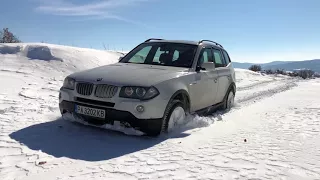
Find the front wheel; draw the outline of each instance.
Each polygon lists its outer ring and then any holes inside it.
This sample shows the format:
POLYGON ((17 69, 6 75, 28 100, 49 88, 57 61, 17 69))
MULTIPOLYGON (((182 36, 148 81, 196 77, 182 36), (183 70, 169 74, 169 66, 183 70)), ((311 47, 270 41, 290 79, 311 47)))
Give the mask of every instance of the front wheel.
POLYGON ((168 106, 165 112, 163 119, 163 123, 162 132, 172 132, 177 125, 182 124, 186 117, 185 105, 179 100, 173 100, 168 106))
POLYGON ((176 127, 184 122, 186 115, 185 105, 179 100, 174 100, 170 102, 169 103, 164 113, 164 115, 162 119, 161 118, 161 123, 158 123, 158 127, 154 128, 153 130, 149 129, 147 133, 147 135, 152 136, 157 136, 161 134, 162 133, 168 133, 173 131, 175 127, 176 127))

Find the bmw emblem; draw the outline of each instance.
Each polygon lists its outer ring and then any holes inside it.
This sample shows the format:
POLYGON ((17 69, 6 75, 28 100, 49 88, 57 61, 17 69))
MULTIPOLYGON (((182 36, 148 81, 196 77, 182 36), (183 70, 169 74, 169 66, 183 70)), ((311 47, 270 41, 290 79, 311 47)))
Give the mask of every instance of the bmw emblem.
POLYGON ((103 78, 98 78, 97 81, 102 81, 103 78))

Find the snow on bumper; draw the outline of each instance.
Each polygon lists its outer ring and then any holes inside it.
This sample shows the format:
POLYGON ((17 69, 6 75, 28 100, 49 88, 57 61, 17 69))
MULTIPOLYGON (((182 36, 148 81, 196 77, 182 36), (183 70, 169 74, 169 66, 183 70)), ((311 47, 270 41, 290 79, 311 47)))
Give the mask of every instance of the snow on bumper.
POLYGON ((157 132, 162 126, 162 119, 163 113, 161 109, 162 108, 156 109, 160 106, 153 105, 154 101, 142 102, 138 101, 134 102, 133 101, 123 102, 111 101, 113 102, 104 102, 91 99, 86 99, 86 102, 80 101, 78 97, 73 96, 73 91, 65 90, 61 89, 59 97, 59 107, 62 114, 64 116, 67 114, 71 114, 74 120, 73 120, 84 124, 91 125, 108 129, 113 129, 115 125, 121 125, 127 128, 129 127, 147 133, 157 132), (75 108, 77 105, 104 110, 105 114, 104 118, 98 118, 76 113, 75 108), (145 111, 140 113, 136 110, 136 106, 141 105, 141 104, 145 106, 145 111), (153 112, 157 112, 156 115, 152 114, 153 112), (99 103, 94 105, 92 102, 99 103))
POLYGON ((64 113, 62 116, 64 120, 68 120, 68 121, 80 123, 86 125, 97 127, 99 128, 111 130, 123 132, 124 134, 131 135, 135 135, 140 136, 146 134, 143 132, 138 130, 131 127, 127 127, 123 126, 120 124, 116 124, 110 125, 112 124, 94 125, 89 123, 84 120, 81 116, 77 116, 76 114, 72 113, 64 113))
MULTIPOLYGON (((113 107, 105 107, 94 103, 90 103, 89 105, 93 105, 97 108, 101 108, 101 107, 110 109, 115 110, 123 111, 131 113, 135 118, 140 119, 157 119, 162 118, 168 102, 170 100, 164 100, 159 97, 157 97, 151 100, 145 101, 115 97, 108 102, 102 101, 96 98, 91 97, 87 99, 91 100, 100 101, 100 103, 111 103, 113 107), (137 106, 141 106, 145 107, 143 112, 138 112, 137 110, 137 106)), ((86 103, 75 101, 77 98, 72 90, 60 89, 59 102, 60 104, 63 101, 73 102, 79 104, 85 105, 86 103)))

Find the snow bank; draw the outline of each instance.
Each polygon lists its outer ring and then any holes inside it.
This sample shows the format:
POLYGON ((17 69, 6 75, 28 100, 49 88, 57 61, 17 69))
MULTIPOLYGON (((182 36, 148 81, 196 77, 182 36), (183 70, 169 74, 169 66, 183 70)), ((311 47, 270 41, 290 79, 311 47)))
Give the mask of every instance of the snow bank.
POLYGON ((0 54, 16 54, 20 52, 21 48, 21 46, 12 46, 4 45, 0 45, 0 54))
POLYGON ((58 60, 62 61, 62 60, 53 56, 49 47, 47 46, 31 45, 27 45, 24 50, 27 57, 31 59, 46 60, 44 61, 54 60, 58 60))
POLYGON ((16 44, 5 44, 0 46, 1 51, 0 55, 3 54, 6 56, 0 61, 0 66, 2 71, 13 72, 25 74, 32 74, 36 76, 40 76, 44 78, 54 78, 59 81, 71 73, 83 70, 117 62, 119 57, 122 53, 106 51, 102 51, 91 49, 79 48, 57 45, 48 44, 40 43, 18 43, 16 44))

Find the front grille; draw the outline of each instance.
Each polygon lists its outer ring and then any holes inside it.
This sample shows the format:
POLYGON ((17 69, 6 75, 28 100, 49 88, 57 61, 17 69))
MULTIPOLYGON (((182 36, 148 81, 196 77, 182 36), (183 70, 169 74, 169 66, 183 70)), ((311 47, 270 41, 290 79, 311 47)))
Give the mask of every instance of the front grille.
POLYGON ((90 83, 78 83, 76 89, 78 94, 86 96, 90 96, 92 94, 94 85, 90 83))
POLYGON ((101 85, 97 85, 96 88, 95 92, 95 96, 101 98, 111 98, 117 93, 118 89, 118 87, 116 86, 109 85, 103 84, 99 84, 101 85))

